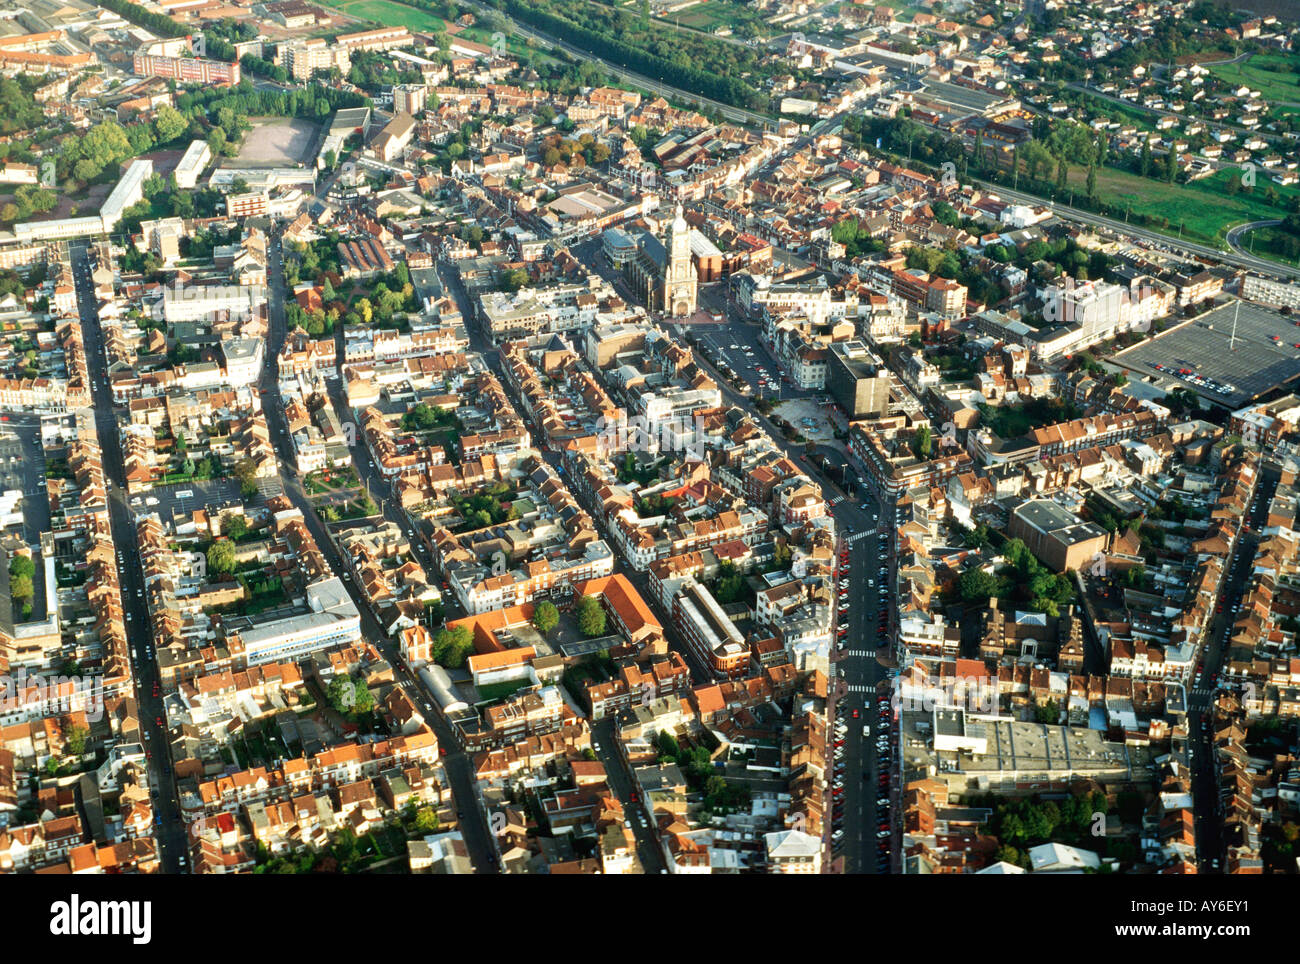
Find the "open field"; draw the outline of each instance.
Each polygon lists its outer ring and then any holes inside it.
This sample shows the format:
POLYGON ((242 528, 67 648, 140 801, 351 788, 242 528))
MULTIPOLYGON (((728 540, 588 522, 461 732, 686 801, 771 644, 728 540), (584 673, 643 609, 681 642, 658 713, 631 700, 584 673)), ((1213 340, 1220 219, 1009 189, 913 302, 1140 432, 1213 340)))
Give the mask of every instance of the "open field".
POLYGON ((318 131, 318 125, 308 120, 300 118, 251 118, 252 129, 248 133, 232 167, 289 165, 307 162, 318 131))
POLYGON ((412 31, 443 31, 446 27, 445 21, 429 12, 390 0, 324 0, 323 5, 343 12, 350 16, 369 20, 385 26, 405 26, 412 31))
POLYGON ((1209 68, 1213 76, 1234 85, 1245 84, 1255 90, 1259 90, 1262 97, 1271 103, 1287 101, 1300 104, 1300 75, 1293 70, 1300 60, 1280 54, 1256 54, 1246 61, 1240 63, 1216 65, 1209 68))
POLYGON ((663 21, 710 32, 724 26, 734 28, 741 23, 749 24, 758 36, 766 36, 773 33, 772 29, 754 9, 728 0, 705 0, 688 8, 658 17, 663 21))
MULTIPOLYGON (((1097 195, 1122 211, 1126 208, 1134 213, 1168 219, 1168 232, 1177 236, 1181 224, 1182 236, 1190 240, 1213 244, 1221 244, 1229 227, 1249 221, 1282 218, 1286 216, 1285 201, 1300 192, 1295 186, 1283 187, 1273 184, 1261 173, 1253 193, 1230 196, 1222 188, 1232 172, 1222 170, 1207 178, 1188 184, 1174 184, 1122 171, 1106 168, 1097 172, 1097 195), (1278 204, 1270 204, 1263 195, 1270 185, 1274 188, 1280 199, 1278 204)), ((1076 194, 1083 195, 1086 184, 1086 169, 1080 167, 1071 169, 1069 182, 1076 194)))

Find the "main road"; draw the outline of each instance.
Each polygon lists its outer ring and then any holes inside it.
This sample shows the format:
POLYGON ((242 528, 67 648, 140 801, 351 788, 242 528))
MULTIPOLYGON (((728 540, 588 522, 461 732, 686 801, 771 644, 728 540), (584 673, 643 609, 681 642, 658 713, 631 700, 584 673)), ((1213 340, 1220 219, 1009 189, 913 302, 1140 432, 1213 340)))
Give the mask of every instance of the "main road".
POLYGON ((704 109, 715 109, 728 120, 770 127, 775 123, 774 119, 766 115, 720 102, 695 93, 676 88, 603 59, 584 49, 516 21, 503 11, 469 0, 465 0, 465 5, 479 14, 501 18, 512 32, 548 48, 558 49, 580 60, 597 64, 621 79, 663 97, 697 105, 704 109))
POLYGON ((156 659, 153 654, 154 641, 144 595, 145 589, 134 515, 128 503, 121 439, 113 402, 108 386, 104 341, 84 242, 73 242, 68 249, 74 275, 81 326, 91 384, 91 394, 102 465, 109 486, 108 505, 111 536, 118 559, 118 571, 127 636, 144 743, 147 752, 160 863, 164 873, 180 873, 185 867, 181 860, 187 852, 187 830, 180 811, 166 727, 156 724, 164 715, 161 685, 156 659))
POLYGON ((1112 218, 1085 211, 1032 194, 1011 189, 999 184, 971 177, 967 179, 979 184, 998 196, 1033 205, 1048 204, 1058 217, 1102 228, 1121 235, 1141 238, 1170 250, 1195 258, 1208 258, 1226 264, 1290 278, 1300 277, 1300 269, 1288 265, 1243 253, 1226 251, 1213 247, 1175 238, 1112 218))

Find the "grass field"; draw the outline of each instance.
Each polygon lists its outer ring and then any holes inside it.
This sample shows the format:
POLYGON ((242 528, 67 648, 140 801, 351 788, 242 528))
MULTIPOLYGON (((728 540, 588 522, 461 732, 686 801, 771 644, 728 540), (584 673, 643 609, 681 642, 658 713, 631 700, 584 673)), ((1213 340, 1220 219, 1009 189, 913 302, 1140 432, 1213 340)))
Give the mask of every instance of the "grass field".
MULTIPOLYGON (((1213 244, 1222 242, 1229 227, 1248 221, 1286 217, 1285 200, 1300 193, 1296 187, 1273 186, 1261 172, 1253 193, 1228 196, 1222 188, 1232 172, 1220 171, 1208 178, 1188 184, 1174 184, 1108 168, 1098 171, 1097 188, 1099 197, 1122 210, 1126 208, 1137 214, 1168 218, 1168 232, 1177 236, 1181 224, 1182 236, 1190 240, 1213 244), (1274 187, 1281 200, 1277 205, 1270 204, 1263 195, 1269 185, 1274 187)), ((1080 167, 1070 170, 1070 185, 1078 195, 1085 191, 1086 170, 1080 167)))
POLYGON ((1300 104, 1300 74, 1295 73, 1294 68, 1300 61, 1295 58, 1279 54, 1256 54, 1243 63, 1217 65, 1209 68, 1213 76, 1234 85, 1245 84, 1255 90, 1259 90, 1262 97, 1271 103, 1286 101, 1300 104))
POLYGON ((323 5, 336 9, 350 16, 375 22, 385 26, 406 26, 409 30, 432 31, 445 30, 445 22, 440 18, 423 10, 390 0, 324 0, 323 5))
POLYGON ((688 8, 657 18, 666 22, 709 32, 723 26, 734 28, 740 23, 744 22, 752 26, 758 35, 767 36, 773 33, 772 28, 765 23, 759 13, 751 8, 726 0, 706 0, 688 8))

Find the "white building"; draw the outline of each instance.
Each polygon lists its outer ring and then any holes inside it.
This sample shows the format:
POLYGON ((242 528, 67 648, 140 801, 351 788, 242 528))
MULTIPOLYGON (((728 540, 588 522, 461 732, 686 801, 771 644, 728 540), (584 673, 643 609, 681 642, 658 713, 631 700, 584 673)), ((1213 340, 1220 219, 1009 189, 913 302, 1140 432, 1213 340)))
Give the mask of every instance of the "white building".
POLYGON ((194 140, 189 146, 176 167, 174 174, 177 187, 183 189, 194 189, 203 171, 210 162, 212 157, 210 148, 206 141, 200 140, 194 140))

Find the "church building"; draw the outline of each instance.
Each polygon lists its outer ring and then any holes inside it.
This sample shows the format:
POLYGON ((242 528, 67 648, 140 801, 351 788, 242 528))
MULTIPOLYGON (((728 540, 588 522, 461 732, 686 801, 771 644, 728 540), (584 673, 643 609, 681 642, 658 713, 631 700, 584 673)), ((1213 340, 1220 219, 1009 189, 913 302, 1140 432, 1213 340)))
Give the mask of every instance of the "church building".
POLYGON ((690 238, 691 230, 684 217, 682 206, 678 204, 664 243, 646 232, 639 238, 637 255, 626 262, 625 271, 629 284, 637 295, 643 299, 649 309, 673 317, 686 317, 696 312, 698 276, 692 260, 690 238))

